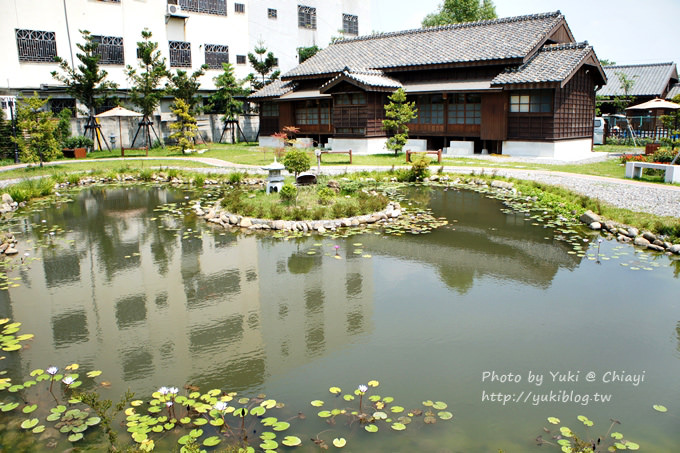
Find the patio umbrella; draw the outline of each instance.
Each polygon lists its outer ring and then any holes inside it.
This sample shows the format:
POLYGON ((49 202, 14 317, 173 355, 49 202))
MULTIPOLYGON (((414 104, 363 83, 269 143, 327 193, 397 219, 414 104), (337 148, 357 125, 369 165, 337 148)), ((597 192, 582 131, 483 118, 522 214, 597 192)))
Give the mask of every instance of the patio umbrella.
POLYGON ((680 109, 680 104, 673 103, 659 98, 655 98, 655 99, 633 106, 626 108, 626 110, 640 110, 663 109, 680 109))
POLYGON ((101 118, 112 118, 117 117, 119 124, 119 132, 121 148, 121 157, 124 157, 124 151, 122 139, 121 118, 124 117, 139 117, 144 116, 137 112, 118 106, 109 110, 96 115, 96 117, 101 118))

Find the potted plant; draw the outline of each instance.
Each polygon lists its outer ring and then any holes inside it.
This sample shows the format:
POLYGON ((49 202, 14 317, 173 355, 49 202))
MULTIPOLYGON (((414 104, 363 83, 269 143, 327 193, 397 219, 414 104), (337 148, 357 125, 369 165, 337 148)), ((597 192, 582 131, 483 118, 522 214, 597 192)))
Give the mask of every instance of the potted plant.
POLYGON ((64 140, 64 148, 62 151, 65 157, 76 158, 85 158, 87 153, 87 149, 93 146, 93 141, 89 138, 81 135, 79 136, 69 137, 64 140))

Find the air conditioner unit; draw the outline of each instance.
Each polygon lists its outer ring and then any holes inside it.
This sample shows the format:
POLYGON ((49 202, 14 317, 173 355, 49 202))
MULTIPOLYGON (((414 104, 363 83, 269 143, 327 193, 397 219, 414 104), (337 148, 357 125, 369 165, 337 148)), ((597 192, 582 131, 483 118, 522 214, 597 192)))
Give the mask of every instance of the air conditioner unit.
POLYGON ((167 14, 168 16, 185 18, 190 16, 181 10, 180 5, 174 4, 168 4, 167 7, 167 14))

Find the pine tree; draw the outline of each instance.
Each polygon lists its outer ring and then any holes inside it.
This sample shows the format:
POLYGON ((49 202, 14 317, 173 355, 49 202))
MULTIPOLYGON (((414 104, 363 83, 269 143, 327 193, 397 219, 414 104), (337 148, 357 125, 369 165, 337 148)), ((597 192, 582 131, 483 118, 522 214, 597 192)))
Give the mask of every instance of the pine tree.
POLYGON ((201 97, 196 95, 200 87, 200 83, 198 79, 203 76, 208 68, 205 64, 195 71, 189 76, 187 72, 183 70, 177 70, 175 75, 169 76, 169 82, 166 86, 166 93, 175 98, 183 100, 188 106, 190 115, 196 115, 200 109, 201 97))
POLYGON ((150 118, 159 103, 164 91, 159 88, 163 79, 168 76, 168 71, 166 67, 166 60, 162 57, 158 47, 158 42, 151 42, 152 33, 146 29, 141 32, 143 41, 137 42, 137 49, 139 60, 139 68, 136 69, 129 65, 126 68, 126 74, 131 84, 130 93, 130 101, 141 110, 141 112, 145 117, 150 118))
POLYGON ((19 146, 22 161, 34 163, 39 162, 42 168, 44 162, 50 161, 56 158, 60 151, 59 144, 55 136, 58 122, 54 119, 51 111, 45 110, 45 106, 49 99, 40 99, 36 92, 32 98, 17 98, 17 127, 19 132, 16 137, 11 139, 19 146))
POLYGON ((177 121, 173 123, 169 126, 172 131, 176 131, 169 137, 177 142, 177 148, 184 154, 185 151, 192 146, 197 129, 196 119, 192 116, 189 104, 180 98, 175 98, 171 110, 177 116, 177 121))
POLYGON ((233 65, 226 63, 222 63, 223 73, 213 78, 217 90, 210 98, 210 104, 211 110, 223 113, 225 115, 223 119, 226 121, 235 118, 242 110, 243 102, 235 99, 236 96, 245 96, 248 92, 242 87, 242 83, 235 78, 233 65))
POLYGON ((61 73, 52 70, 51 75, 58 81, 64 84, 68 93, 86 106, 89 116, 94 116, 96 105, 100 105, 117 87, 116 83, 105 80, 108 74, 106 70, 101 70, 99 64, 100 56, 97 52, 98 43, 88 30, 79 30, 85 42, 76 44, 81 53, 76 54, 80 64, 75 68, 70 66, 67 61, 57 56, 53 58, 59 65, 61 73))
POLYGON ((275 80, 279 78, 280 72, 279 70, 273 70, 277 65, 277 60, 272 52, 267 52, 267 49, 262 41, 259 41, 254 50, 255 54, 251 53, 248 54, 249 61, 256 73, 251 73, 247 76, 246 81, 250 82, 252 89, 256 91, 271 83, 275 80))
POLYGON ((405 91, 401 88, 388 97, 390 103, 385 106, 385 114, 387 119, 383 120, 383 129, 390 131, 394 133, 387 141, 386 147, 395 151, 395 155, 401 152, 407 141, 409 129, 407 125, 409 121, 417 116, 417 110, 415 107, 415 102, 407 102, 405 91))

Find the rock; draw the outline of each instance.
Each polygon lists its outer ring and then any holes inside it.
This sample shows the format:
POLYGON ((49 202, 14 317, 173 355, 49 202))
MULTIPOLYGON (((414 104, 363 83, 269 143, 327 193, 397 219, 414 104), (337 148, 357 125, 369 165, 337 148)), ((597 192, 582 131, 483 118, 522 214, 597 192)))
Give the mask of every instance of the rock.
POLYGON ((600 222, 601 220, 600 216, 596 214, 589 210, 588 210, 579 217, 579 220, 583 223, 589 225, 595 222, 600 222))
POLYGON ((282 230, 285 228, 285 224, 283 220, 275 220, 272 225, 273 229, 278 230, 282 230))
POLYGON ((392 218, 398 218, 401 214, 401 210, 397 209, 393 210, 390 216, 392 218))
POLYGON ((250 218, 242 218, 239 225, 243 228, 248 228, 252 226, 253 224, 250 218))
POLYGON ((647 231, 642 233, 642 237, 646 239, 651 243, 653 243, 658 238, 652 233, 647 231))
POLYGON ((640 236, 638 236, 633 241, 635 245, 643 248, 647 248, 650 244, 650 242, 646 239, 640 236))
POLYGON ((2 243, 4 244, 0 245, 0 253, 4 253, 4 251, 10 247, 10 244, 8 243, 2 243))
POLYGON ((229 216, 227 214, 223 213, 220 215, 220 219, 223 223, 227 224, 231 223, 229 221, 229 216))
POLYGON ((3 193, 2 196, 2 203, 11 204, 14 202, 14 201, 10 194, 6 193, 3 193))
POLYGON ((326 230, 323 226, 319 226, 317 230, 317 231, 319 231, 317 232, 322 234, 326 232, 326 230))
POLYGON ((229 223, 233 225, 237 225, 239 223, 239 219, 238 217, 234 215, 230 215, 229 218, 229 223))
POLYGON ((337 193, 341 192, 340 191, 340 186, 338 182, 334 180, 330 180, 327 184, 327 187, 332 189, 333 190, 337 193))
POLYGON ((638 229, 633 227, 629 227, 627 231, 628 231, 628 236, 631 237, 636 237, 639 235, 639 231, 638 229))
POLYGON ((670 247, 667 249, 671 252, 675 254, 680 254, 680 244, 675 244, 670 247))
POLYGON ((665 248, 663 249, 667 248, 667 247, 664 242, 658 239, 656 239, 651 243, 653 244, 665 248))
POLYGON ((629 237, 622 234, 618 234, 617 239, 618 242, 630 242, 631 239, 629 237))
POLYGON ((352 219, 350 223, 352 227, 355 227, 360 225, 360 224, 359 220, 355 218, 356 219, 352 219))
POLYGON ((599 230, 603 227, 602 226, 600 222, 593 222, 587 226, 593 230, 599 230))
POLYGON ((664 242, 663 244, 664 248, 669 249, 674 245, 669 242, 664 242))
POLYGON ((617 228, 616 224, 612 221, 610 220, 608 220, 602 223, 604 229, 605 229, 611 232, 616 232, 617 228))
POLYGON ((648 249, 653 250, 659 252, 663 252, 666 250, 661 246, 660 246, 653 244, 649 244, 647 247, 648 249))
POLYGON ((4 253, 6 254, 4 255, 15 255, 19 253, 17 249, 11 246, 7 248, 4 253))

